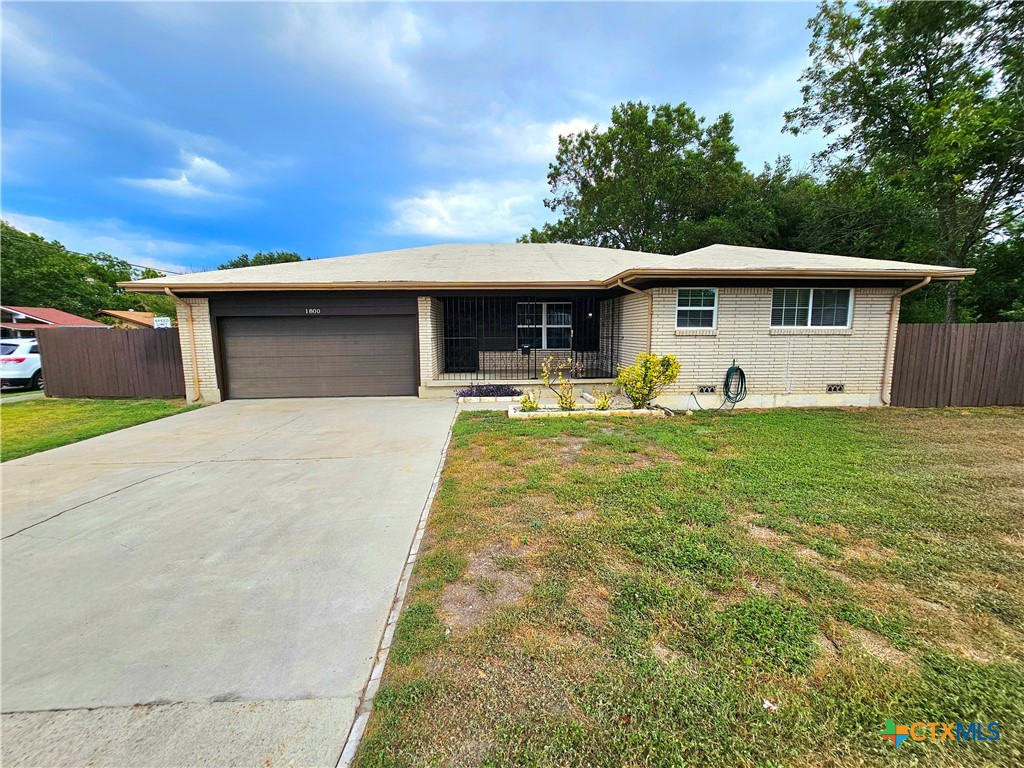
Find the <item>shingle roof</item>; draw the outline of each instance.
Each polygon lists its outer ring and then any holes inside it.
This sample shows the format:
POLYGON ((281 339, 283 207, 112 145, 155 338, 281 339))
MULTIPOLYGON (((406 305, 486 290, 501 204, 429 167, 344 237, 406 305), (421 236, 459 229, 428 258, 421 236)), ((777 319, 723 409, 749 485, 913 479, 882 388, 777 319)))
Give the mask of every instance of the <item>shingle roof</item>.
POLYGON ((103 323, 71 314, 57 309, 42 307, 23 307, 7 305, 2 305, 3 309, 22 314, 49 325, 70 326, 102 326, 103 323))
POLYGON ((781 274, 910 278, 930 275, 939 280, 960 279, 974 272, 932 265, 725 245, 713 245, 676 256, 567 244, 516 244, 447 244, 297 262, 169 276, 123 284, 133 291, 161 291, 165 287, 182 290, 286 289, 290 287, 370 287, 377 288, 510 286, 600 286, 614 284, 616 278, 644 274, 691 276, 732 276, 736 277, 781 274))

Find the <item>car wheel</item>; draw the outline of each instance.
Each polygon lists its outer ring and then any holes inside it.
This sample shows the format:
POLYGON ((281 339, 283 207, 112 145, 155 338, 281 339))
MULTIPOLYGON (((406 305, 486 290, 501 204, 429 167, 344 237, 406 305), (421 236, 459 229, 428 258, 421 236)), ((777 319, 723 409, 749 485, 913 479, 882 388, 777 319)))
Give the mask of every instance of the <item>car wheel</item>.
POLYGON ((40 370, 33 375, 30 381, 28 389, 32 391, 42 390, 44 384, 42 371, 40 370))

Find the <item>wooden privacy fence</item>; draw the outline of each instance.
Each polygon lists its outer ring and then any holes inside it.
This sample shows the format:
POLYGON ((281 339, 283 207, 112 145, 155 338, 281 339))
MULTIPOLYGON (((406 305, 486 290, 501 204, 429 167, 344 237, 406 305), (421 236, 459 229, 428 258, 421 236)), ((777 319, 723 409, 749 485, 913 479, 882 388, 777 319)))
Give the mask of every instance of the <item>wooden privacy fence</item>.
POLYGON ((123 329, 88 327, 61 327, 37 331, 46 395, 56 397, 128 397, 149 398, 185 397, 185 388, 178 329, 123 329))
POLYGON ((909 324, 899 325, 893 375, 891 404, 895 406, 926 407, 1005 405, 1024 405, 1024 323, 1006 323, 981 324, 909 324))

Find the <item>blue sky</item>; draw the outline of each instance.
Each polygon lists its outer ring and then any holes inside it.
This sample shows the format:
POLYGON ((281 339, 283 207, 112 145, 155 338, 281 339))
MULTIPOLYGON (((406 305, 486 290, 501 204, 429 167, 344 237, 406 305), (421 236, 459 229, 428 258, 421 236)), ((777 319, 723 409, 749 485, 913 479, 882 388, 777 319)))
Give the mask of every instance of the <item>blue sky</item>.
POLYGON ((626 100, 686 103, 709 118, 731 110, 743 161, 754 170, 783 153, 804 167, 822 140, 780 134, 783 110, 797 105, 814 4, 370 4, 4 3, 2 60, 3 218, 81 251, 103 250, 131 261, 177 269, 209 268, 244 251, 288 250, 319 257, 453 241, 505 242, 553 217, 542 205, 557 134, 605 122, 613 105, 626 100))

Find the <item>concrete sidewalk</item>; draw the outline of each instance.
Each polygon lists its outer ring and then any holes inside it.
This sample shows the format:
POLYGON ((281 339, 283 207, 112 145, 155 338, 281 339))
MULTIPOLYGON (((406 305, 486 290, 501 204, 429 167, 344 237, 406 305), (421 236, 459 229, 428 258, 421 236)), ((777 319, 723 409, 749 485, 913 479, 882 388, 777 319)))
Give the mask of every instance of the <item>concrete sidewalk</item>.
POLYGON ((454 402, 401 398, 230 401, 3 464, 3 740, 5 765, 335 765, 371 665, 398 579, 456 407, 454 402))
POLYGON ((8 403, 19 402, 41 398, 46 396, 43 392, 29 392, 24 394, 12 395, 5 397, 0 397, 0 405, 8 403))

